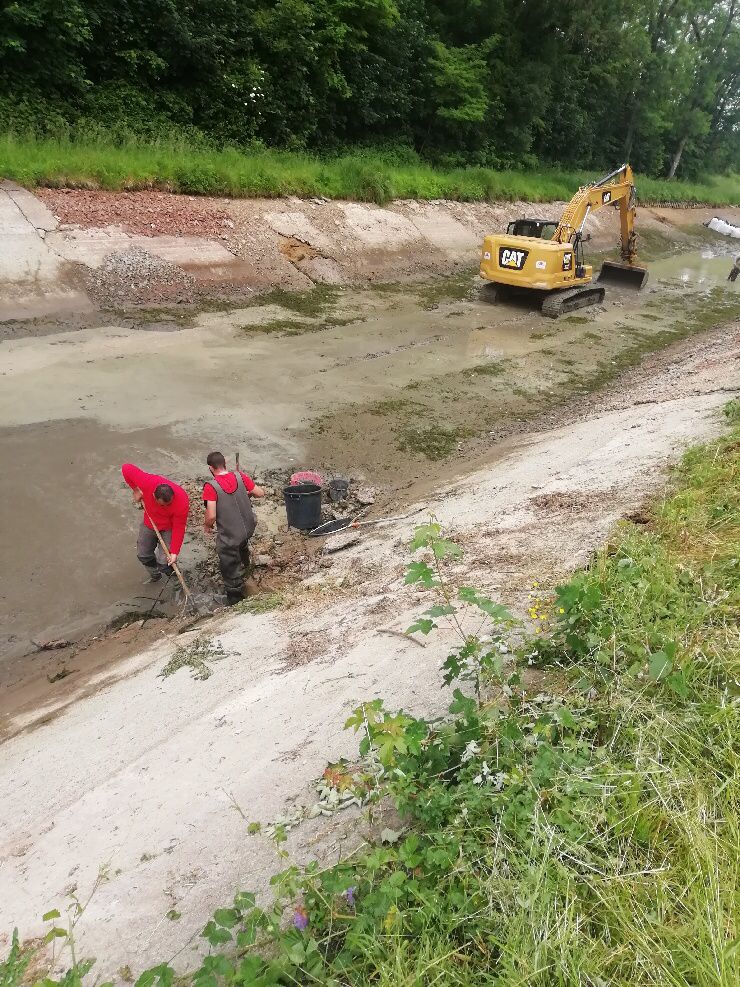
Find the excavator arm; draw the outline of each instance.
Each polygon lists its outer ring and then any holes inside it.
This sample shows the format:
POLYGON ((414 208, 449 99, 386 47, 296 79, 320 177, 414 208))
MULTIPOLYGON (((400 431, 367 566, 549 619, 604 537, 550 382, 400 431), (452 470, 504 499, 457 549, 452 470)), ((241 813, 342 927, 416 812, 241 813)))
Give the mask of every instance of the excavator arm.
POLYGON ((629 265, 634 264, 637 256, 635 227, 636 205, 636 195, 633 172, 629 164, 625 164, 598 182, 579 188, 564 210, 552 240, 561 243, 573 243, 581 236, 587 219, 590 213, 607 206, 618 206, 620 213, 620 241, 622 263, 629 265))

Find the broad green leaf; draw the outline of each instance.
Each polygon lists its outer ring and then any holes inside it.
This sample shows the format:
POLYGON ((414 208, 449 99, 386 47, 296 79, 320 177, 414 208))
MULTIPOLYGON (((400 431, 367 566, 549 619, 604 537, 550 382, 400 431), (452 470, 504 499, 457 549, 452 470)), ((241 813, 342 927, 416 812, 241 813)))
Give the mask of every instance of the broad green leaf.
POLYGON ((256 897, 254 893, 242 891, 237 893, 234 899, 234 907, 242 910, 242 911, 253 908, 256 902, 256 897))
POLYGON ((672 661, 665 652, 661 650, 652 655, 649 660, 648 669, 650 677, 653 681, 658 682, 667 676, 672 669, 673 665, 672 661))
POLYGON ((414 537, 410 545, 410 550, 413 552, 423 547, 428 547, 431 542, 440 537, 442 529, 440 524, 432 522, 426 524, 420 525, 415 528, 414 537))
POLYGON ((162 963, 144 972, 137 981, 135 987, 149 987, 156 982, 161 987, 170 987, 174 978, 174 970, 166 963, 162 963))
POLYGON ((296 966, 300 966, 304 961, 306 957, 305 949, 303 943, 297 942, 293 944, 288 952, 288 959, 296 966))
POLYGON ((42 917, 42 921, 47 922, 61 917, 60 913, 58 909, 53 909, 45 913, 42 917))
POLYGON ((570 710, 565 707, 560 707, 554 711, 561 725, 570 729, 574 729, 578 727, 578 722, 570 710))
POLYGON ((434 572, 426 562, 412 562, 407 568, 407 572, 405 580, 405 584, 413 584, 421 582, 427 589, 439 584, 435 577, 434 572))
POLYGON ((409 626, 405 633, 408 634, 419 632, 426 635, 430 633, 437 625, 433 620, 423 617, 419 617, 415 623, 409 626))
POLYGON ((461 548, 452 541, 441 539, 433 542, 431 547, 434 555, 437 559, 454 558, 461 557, 463 553, 461 548))
POLYGON ((221 908, 223 909, 217 909, 214 914, 214 919, 217 924, 226 928, 232 928, 239 922, 239 915, 236 909, 221 908))

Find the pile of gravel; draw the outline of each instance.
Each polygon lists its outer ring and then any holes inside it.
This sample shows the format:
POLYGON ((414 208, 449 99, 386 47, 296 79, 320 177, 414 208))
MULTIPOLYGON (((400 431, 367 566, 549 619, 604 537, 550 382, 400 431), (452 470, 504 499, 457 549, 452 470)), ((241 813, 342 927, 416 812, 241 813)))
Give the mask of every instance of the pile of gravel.
POLYGON ((121 251, 116 251, 107 255, 99 268, 90 272, 87 281, 88 290, 103 307, 114 307, 163 303, 193 302, 196 293, 195 280, 181 268, 160 258, 137 246, 133 246, 121 251))

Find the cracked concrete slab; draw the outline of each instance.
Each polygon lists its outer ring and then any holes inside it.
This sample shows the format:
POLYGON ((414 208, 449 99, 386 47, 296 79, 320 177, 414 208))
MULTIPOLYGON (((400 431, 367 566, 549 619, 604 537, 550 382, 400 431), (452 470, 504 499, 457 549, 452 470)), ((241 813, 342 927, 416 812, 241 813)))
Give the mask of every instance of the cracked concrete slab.
POLYGON ((57 223, 50 211, 31 194, 9 182, 2 182, 0 186, 0 319, 26 318, 61 312, 89 310, 92 306, 85 293, 69 281, 63 260, 50 246, 45 238, 57 223))
POLYGON ((47 235, 47 243, 65 260, 95 269, 100 267, 105 257, 111 253, 137 247, 164 260, 187 268, 216 265, 227 266, 235 263, 237 259, 226 247, 214 241, 199 237, 181 236, 162 236, 150 237, 128 234, 118 226, 101 228, 75 229, 64 229, 47 235))
POLYGON ((4 191, 18 207, 27 221, 41 234, 57 229, 59 225, 58 220, 47 206, 32 193, 8 180, 0 182, 0 190, 4 191))
POLYGON ((422 235, 413 223, 405 217, 389 209, 379 208, 374 209, 367 206, 353 203, 340 203, 339 207, 344 214, 347 222, 358 239, 364 246, 388 249, 402 249, 417 241, 422 241, 422 235))
POLYGON ((411 216, 410 220, 423 238, 450 256, 463 257, 480 248, 480 238, 477 231, 465 225, 449 214, 449 211, 430 207, 411 216))

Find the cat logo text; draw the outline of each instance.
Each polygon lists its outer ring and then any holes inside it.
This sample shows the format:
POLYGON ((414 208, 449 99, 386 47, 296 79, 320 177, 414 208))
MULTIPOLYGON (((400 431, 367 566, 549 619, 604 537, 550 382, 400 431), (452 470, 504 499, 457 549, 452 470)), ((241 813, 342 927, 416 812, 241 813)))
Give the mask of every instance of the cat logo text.
POLYGON ((502 246, 499 250, 499 267, 519 271, 523 269, 529 251, 525 250, 518 250, 502 246))

